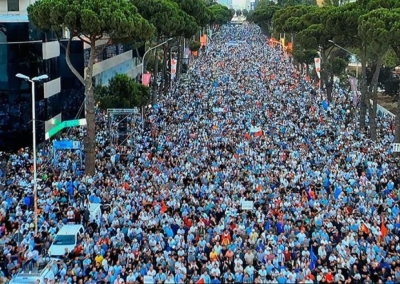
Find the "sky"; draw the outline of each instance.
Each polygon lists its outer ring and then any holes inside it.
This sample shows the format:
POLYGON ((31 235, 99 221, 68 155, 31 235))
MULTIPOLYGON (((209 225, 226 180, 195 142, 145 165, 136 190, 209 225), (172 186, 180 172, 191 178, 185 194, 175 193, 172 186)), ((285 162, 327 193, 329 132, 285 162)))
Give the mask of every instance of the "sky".
POLYGON ((245 8, 246 0, 232 0, 232 6, 236 9, 243 9, 245 8))

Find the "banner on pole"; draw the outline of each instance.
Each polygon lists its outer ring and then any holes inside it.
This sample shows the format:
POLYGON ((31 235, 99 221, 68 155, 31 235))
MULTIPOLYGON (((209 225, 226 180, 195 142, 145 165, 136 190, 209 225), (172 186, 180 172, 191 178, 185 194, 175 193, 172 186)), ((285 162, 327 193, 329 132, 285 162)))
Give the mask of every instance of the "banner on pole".
POLYGON ((357 88, 358 82, 357 78, 351 77, 349 78, 349 82, 353 95, 352 99, 354 107, 355 106, 357 106, 358 102, 358 92, 357 88))
POLYGON ((208 41, 208 37, 207 34, 203 34, 200 38, 200 42, 202 47, 205 46, 207 46, 208 41))
POLYGON ((358 80, 356 78, 352 77, 350 77, 349 80, 350 85, 352 92, 357 92, 357 86, 358 80))
POLYGON ((144 73, 146 74, 142 74, 142 84, 146 86, 149 86, 151 78, 151 73, 144 73))
POLYGON ((321 61, 320 58, 314 58, 315 65, 315 69, 318 77, 319 79, 320 77, 321 61))
POLYGON ((184 57, 186 59, 188 59, 190 54, 190 49, 189 48, 185 48, 184 57))
POLYGON ((174 80, 176 76, 177 61, 176 59, 172 59, 171 62, 171 80, 174 80))

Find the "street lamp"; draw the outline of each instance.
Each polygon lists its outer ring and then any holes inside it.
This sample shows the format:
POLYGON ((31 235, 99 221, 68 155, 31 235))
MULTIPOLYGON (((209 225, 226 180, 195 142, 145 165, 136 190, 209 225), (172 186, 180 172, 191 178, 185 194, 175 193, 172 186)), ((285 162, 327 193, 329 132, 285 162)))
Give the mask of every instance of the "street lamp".
MULTIPOLYGON (((169 38, 169 39, 153 47, 148 49, 144 54, 142 60, 142 68, 141 72, 142 80, 142 85, 144 82, 144 76, 145 59, 146 55, 151 51, 167 43, 172 40, 173 40, 173 38, 169 38)), ((142 108, 142 123, 143 121, 144 117, 143 110, 143 106, 142 108)), ((154 74, 154 78, 156 75, 157 74, 154 74)))
POLYGON ((169 39, 151 48, 150 48, 144 53, 142 61, 142 68, 141 72, 142 76, 142 84, 143 82, 143 78, 145 63, 144 65, 145 61, 145 58, 148 53, 153 50, 167 43, 172 40, 173 40, 173 38, 169 38, 169 39))
POLYGON ((31 83, 32 110, 32 122, 33 144, 33 179, 34 211, 34 215, 35 231, 36 234, 38 230, 37 200, 38 196, 37 191, 37 161, 36 138, 36 118, 35 111, 36 113, 35 106, 35 83, 49 79, 48 75, 44 74, 36 77, 31 78, 18 72, 15 76, 18 78, 22 79, 31 83))
POLYGON ((328 40, 329 42, 333 44, 340 49, 344 50, 346 52, 355 57, 357 61, 356 62, 357 66, 356 67, 356 77, 358 80, 358 72, 359 74, 358 70, 359 64, 358 57, 352 52, 341 46, 337 44, 332 40, 328 40))

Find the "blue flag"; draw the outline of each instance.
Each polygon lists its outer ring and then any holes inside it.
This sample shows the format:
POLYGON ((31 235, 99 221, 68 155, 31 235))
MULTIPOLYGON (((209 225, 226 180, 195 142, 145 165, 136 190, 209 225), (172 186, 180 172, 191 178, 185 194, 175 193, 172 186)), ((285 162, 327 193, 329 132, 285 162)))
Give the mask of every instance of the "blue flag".
POLYGON ((265 230, 268 231, 269 231, 271 227, 271 222, 269 218, 265 226, 265 230))
POLYGON ((310 265, 310 270, 314 271, 313 270, 315 269, 317 261, 317 258, 315 254, 314 253, 313 246, 311 246, 310 251, 310 256, 311 260, 310 265))
POLYGON ((338 199, 340 195, 342 192, 342 190, 340 186, 336 185, 335 184, 334 198, 337 199, 338 199))

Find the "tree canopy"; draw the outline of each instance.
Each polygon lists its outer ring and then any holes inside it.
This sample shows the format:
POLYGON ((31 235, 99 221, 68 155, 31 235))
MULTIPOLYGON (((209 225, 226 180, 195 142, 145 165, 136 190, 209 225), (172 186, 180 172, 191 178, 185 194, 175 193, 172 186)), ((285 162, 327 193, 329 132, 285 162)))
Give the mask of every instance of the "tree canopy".
POLYGON ((87 0, 83 1, 65 0, 39 0, 28 7, 28 16, 30 21, 39 29, 45 31, 54 30, 61 40, 62 32, 65 28, 69 30, 70 34, 66 48, 66 62, 70 69, 85 87, 85 105, 87 125, 87 134, 85 142, 85 171, 91 175, 95 175, 95 146, 96 148, 95 104, 93 84, 93 65, 97 54, 96 41, 104 38, 106 42, 103 47, 120 42, 136 42, 138 38, 144 40, 152 37, 155 30, 154 26, 142 17, 137 8, 128 0, 87 0), (85 74, 84 79, 72 64, 70 58, 70 44, 73 38, 78 38, 90 46, 89 57, 85 70, 85 74))
POLYGON ((149 0, 145 1, 139 0, 131 0, 132 2, 137 8, 140 14, 152 24, 155 26, 157 35, 164 38, 169 38, 177 35, 185 24, 185 19, 186 13, 182 13, 178 4, 178 3, 172 1, 166 0, 149 0))
POLYGON ((96 0, 75 1, 69 0, 39 0, 28 7, 28 12, 29 20, 38 28, 45 31, 52 30, 57 32, 61 32, 62 27, 67 27, 71 34, 90 44, 90 41, 94 41, 105 37, 109 38, 114 42, 122 41, 129 42, 134 42, 138 37, 147 38, 151 36, 154 31, 154 27, 139 14, 137 9, 132 3, 127 0, 116 1, 96 0))
POLYGON ((210 23, 211 17, 211 13, 209 9, 207 8, 206 3, 202 0, 172 0, 179 4, 180 10, 181 8, 184 12, 193 17, 198 26, 203 27, 210 23))
POLYGON ((95 91, 96 99, 98 102, 99 108, 103 109, 114 108, 131 108, 143 106, 147 104, 150 98, 150 91, 148 87, 136 82, 131 78, 125 74, 118 74, 112 78, 107 86, 96 86, 95 91))
POLYGON ((221 25, 225 24, 231 20, 234 15, 231 10, 229 10, 226 6, 219 4, 215 4, 211 6, 210 5, 209 9, 211 13, 211 24, 216 25, 221 25))

